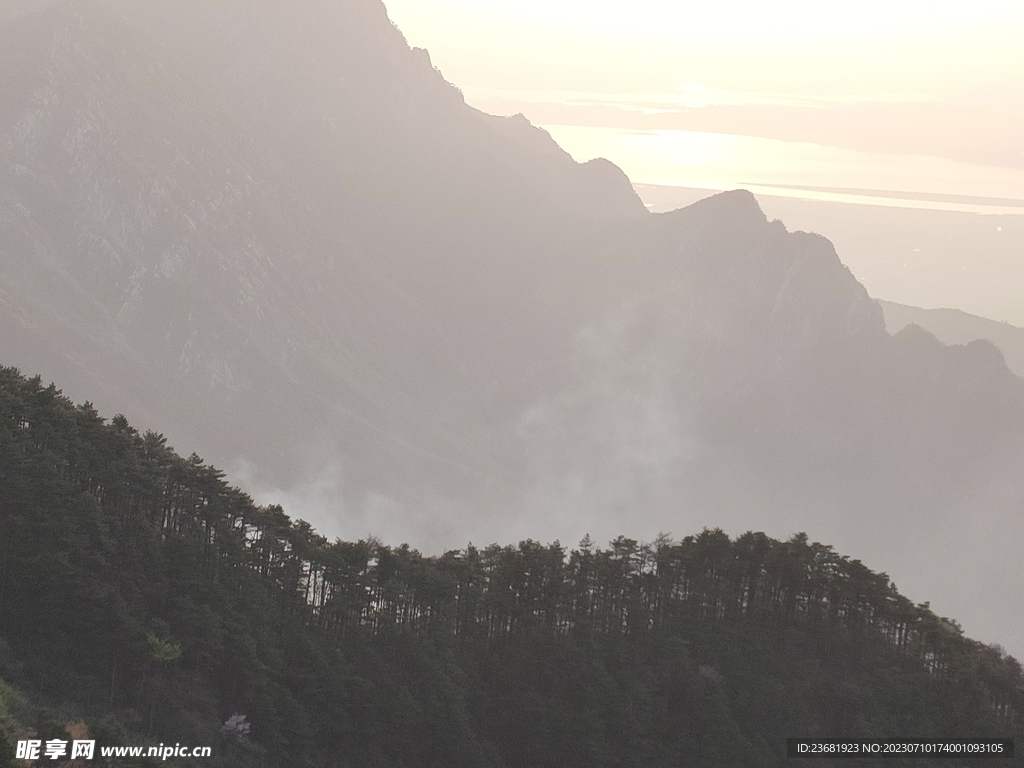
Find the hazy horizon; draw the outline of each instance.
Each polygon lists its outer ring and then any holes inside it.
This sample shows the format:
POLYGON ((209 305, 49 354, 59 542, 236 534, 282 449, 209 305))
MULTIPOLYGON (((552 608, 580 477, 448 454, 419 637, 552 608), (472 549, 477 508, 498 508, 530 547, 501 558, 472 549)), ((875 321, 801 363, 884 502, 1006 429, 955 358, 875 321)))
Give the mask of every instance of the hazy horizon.
MULTIPOLYGON (((461 89, 468 103, 490 114, 521 114, 546 131, 579 162, 602 156, 621 166, 639 191, 652 185, 681 188, 677 200, 694 199, 691 190, 718 191, 741 188, 755 192, 768 212, 781 197, 809 203, 786 207, 790 229, 813 229, 836 241, 840 256, 877 298, 929 308, 952 307, 995 320, 1024 325, 1024 308, 1016 308, 981 249, 957 253, 938 245, 929 253, 916 242, 907 247, 908 260, 893 256, 885 235, 871 242, 868 232, 855 243, 827 226, 841 206, 827 208, 814 203, 836 203, 992 216, 984 222, 961 216, 933 216, 947 241, 960 243, 985 227, 1005 233, 995 244, 999 251, 1024 255, 1024 85, 1024 10, 999 3, 973 4, 970 9, 953 3, 870 3, 844 9, 794 2, 764 6, 733 2, 698 8, 661 2, 578 4, 569 1, 502 6, 439 0, 429 3, 389 0, 388 13, 412 45, 425 47, 442 74, 461 89), (932 287, 923 291, 908 285, 908 273, 932 287)), ((913 230, 917 214, 907 214, 899 226, 913 230)))
MULTIPOLYGON (((496 5, 452 0, 386 2, 389 15, 412 45, 427 48, 436 67, 462 90, 470 104, 497 114, 524 113, 534 124, 609 128, 643 132, 681 130, 802 142, 865 153, 931 156, 963 164, 1022 171, 1024 154, 1019 141, 1024 123, 1024 9, 1004 3, 867 2, 848 8, 805 2, 753 4, 736 0, 708 6, 680 5, 659 0, 632 3, 616 0, 584 5, 567 0, 496 5)), ((953 189, 935 189, 950 194, 1006 195, 953 189)), ((837 187, 894 188, 836 182, 837 187)), ((960 169, 965 187, 973 184, 965 167, 960 169)), ((655 179, 633 178, 636 183, 658 183, 655 179)))

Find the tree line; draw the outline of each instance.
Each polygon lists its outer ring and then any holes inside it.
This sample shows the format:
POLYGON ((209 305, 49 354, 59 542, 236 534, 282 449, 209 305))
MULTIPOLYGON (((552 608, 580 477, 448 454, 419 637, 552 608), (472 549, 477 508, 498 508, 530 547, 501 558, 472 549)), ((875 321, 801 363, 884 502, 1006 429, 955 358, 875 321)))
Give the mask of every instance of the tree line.
POLYGON ((675 541, 665 535, 646 543, 620 536, 603 548, 587 538, 573 548, 527 540, 513 546, 468 547, 434 556, 372 540, 331 542, 278 506, 259 506, 195 454, 183 459, 157 433, 136 431, 122 415, 105 421, 90 404, 74 405, 54 387, 0 367, 0 643, 0 675, 5 653, 28 686, 51 692, 70 689, 93 710, 131 712, 132 726, 147 733, 172 728, 156 711, 172 703, 184 722, 190 710, 217 711, 220 720, 245 705, 283 738, 298 738, 302 719, 315 720, 299 693, 276 691, 288 676, 322 674, 327 662, 306 657, 406 642, 407 637, 435 648, 455 644, 481 661, 525 647, 605 642, 602 637, 652 643, 651 638, 686 637, 709 626, 785 637, 795 631, 824 645, 878 658, 951 690, 988 724, 1017 727, 1024 711, 1024 681, 1019 663, 999 649, 966 638, 957 624, 901 596, 888 577, 799 534, 784 542, 750 531, 734 539, 715 528, 675 541), (188 680, 201 677, 213 702, 189 702, 188 680))

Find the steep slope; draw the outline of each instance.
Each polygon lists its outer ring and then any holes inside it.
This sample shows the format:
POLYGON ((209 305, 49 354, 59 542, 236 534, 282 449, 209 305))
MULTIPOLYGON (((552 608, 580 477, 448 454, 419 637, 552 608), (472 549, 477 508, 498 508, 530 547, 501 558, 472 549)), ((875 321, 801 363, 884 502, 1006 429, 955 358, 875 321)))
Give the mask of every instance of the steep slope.
POLYGON ((160 429, 218 464, 246 470, 250 488, 323 491, 318 508, 300 511, 328 531, 355 537, 370 531, 433 549, 494 538, 611 536, 628 522, 637 537, 713 524, 786 536, 798 529, 885 564, 910 595, 928 594, 980 636, 1024 651, 1024 635, 1006 606, 1024 607, 1024 589, 1013 576, 1022 530, 1020 464, 1024 431, 1024 386, 984 344, 950 349, 918 330, 888 336, 879 310, 824 239, 769 223, 746 192, 727 193, 674 213, 648 215, 619 170, 601 160, 579 165, 521 118, 492 118, 468 107, 421 51, 410 49, 377 0, 308 0, 298 7, 259 1, 13 3, 0 24, 0 359, 64 382, 69 394, 160 429))
POLYGON ((192 440, 226 460, 267 442, 261 435, 287 436, 286 444, 253 457, 260 466, 284 463, 276 453, 301 441, 334 409, 333 420, 388 454, 401 442, 420 454, 446 454, 446 461, 471 461, 470 437, 460 428, 463 391, 448 394, 454 357, 482 342, 464 342, 465 310, 443 294, 471 295, 492 318, 474 313, 482 332, 506 332, 502 306, 531 290, 535 277, 518 260, 546 258, 565 210, 614 208, 623 215, 645 215, 626 178, 598 164, 579 166, 535 128, 478 114, 432 69, 424 51, 410 51, 378 3, 312 4, 303 17, 269 4, 100 5, 60 4, 5 28, 4 103, 11 105, 4 128, 4 303, 18 335, 8 341, 14 360, 91 384, 83 393, 95 399, 115 380, 128 408, 155 422, 167 415, 173 436, 192 440), (32 352, 72 337, 71 349, 100 345, 103 363, 68 361, 69 349, 32 352), (180 411, 208 400, 216 400, 199 419, 181 419, 180 411), (289 407, 289 399, 318 400, 329 391, 327 402, 289 407))

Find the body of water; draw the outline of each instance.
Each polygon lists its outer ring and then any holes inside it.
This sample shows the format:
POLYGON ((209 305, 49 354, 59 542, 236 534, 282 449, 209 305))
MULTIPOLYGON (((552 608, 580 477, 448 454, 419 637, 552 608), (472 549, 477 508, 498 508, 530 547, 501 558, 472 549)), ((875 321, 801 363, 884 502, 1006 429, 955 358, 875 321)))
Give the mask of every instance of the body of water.
POLYGON ((932 156, 873 153, 808 143, 739 135, 682 130, 632 130, 610 127, 546 124, 541 126, 579 162, 602 156, 619 165, 635 184, 718 190, 745 188, 756 194, 812 200, 988 214, 1024 214, 1024 169, 966 163, 932 156))

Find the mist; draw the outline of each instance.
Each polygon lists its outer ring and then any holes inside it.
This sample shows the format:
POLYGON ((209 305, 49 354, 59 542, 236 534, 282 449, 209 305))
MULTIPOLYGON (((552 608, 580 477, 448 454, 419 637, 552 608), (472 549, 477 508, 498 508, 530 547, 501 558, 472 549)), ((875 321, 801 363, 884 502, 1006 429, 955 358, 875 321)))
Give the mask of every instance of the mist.
MULTIPOLYGON (((651 541, 662 531, 680 537, 718 526, 735 536, 749 529, 784 538, 801 531, 889 574, 910 597, 958 618, 972 635, 1024 654, 1024 636, 1012 620, 1024 603, 1016 572, 1021 530, 1024 381, 1007 367, 1016 336, 981 341, 966 316, 939 323, 874 300, 923 311, 947 306, 989 321, 1024 325, 1020 307, 1022 216, 876 205, 863 205, 791 196, 645 185, 606 159, 577 158, 524 116, 491 116, 472 105, 424 49, 410 46, 379 2, 311 2, 303 14, 267 2, 155 3, 100 0, 85 5, 14 3, 0 25, 0 350, 4 363, 51 378, 69 393, 170 437, 176 448, 222 468, 260 504, 279 504, 329 537, 406 542, 428 554, 490 542, 607 540, 620 534, 651 541)), ((1004 163, 997 170, 1003 184, 1016 166, 1004 163)))

